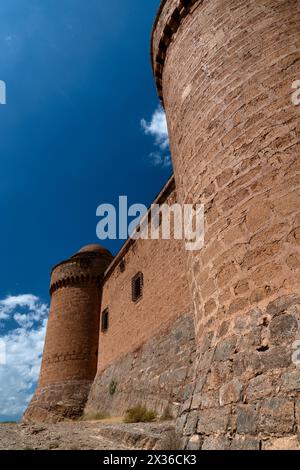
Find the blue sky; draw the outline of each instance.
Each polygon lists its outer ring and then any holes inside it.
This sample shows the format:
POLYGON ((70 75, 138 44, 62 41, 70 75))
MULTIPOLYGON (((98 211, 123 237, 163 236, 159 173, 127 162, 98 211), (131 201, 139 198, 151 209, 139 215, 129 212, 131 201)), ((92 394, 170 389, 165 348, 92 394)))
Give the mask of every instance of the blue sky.
MULTIPOLYGON (((53 265, 73 254, 83 245, 96 242, 96 207, 102 203, 117 203, 119 195, 127 195, 130 203, 140 202, 149 205, 171 173, 164 117, 161 111, 157 111, 158 102, 150 64, 150 34, 159 0, 144 1, 138 0, 88 0, 2 0, 0 4, 0 80, 5 81, 7 89, 7 105, 0 105, 0 205, 1 223, 0 240, 1 258, 0 281, 0 336, 7 346, 7 365, 0 365, 0 420, 18 418, 35 385, 49 301, 48 291, 50 270, 53 265)), ((104 244, 115 254, 123 241, 109 241, 104 244)))

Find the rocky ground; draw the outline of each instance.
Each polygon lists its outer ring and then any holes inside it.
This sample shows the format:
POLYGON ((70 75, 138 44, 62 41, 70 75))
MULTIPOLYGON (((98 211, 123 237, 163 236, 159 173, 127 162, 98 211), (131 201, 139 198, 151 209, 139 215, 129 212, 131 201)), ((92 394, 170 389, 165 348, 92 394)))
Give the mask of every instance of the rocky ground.
POLYGON ((46 425, 4 424, 0 422, 0 450, 110 450, 147 449, 158 449, 165 445, 170 445, 170 439, 172 439, 172 423, 155 423, 133 424, 90 422, 63 422, 58 424, 46 425))

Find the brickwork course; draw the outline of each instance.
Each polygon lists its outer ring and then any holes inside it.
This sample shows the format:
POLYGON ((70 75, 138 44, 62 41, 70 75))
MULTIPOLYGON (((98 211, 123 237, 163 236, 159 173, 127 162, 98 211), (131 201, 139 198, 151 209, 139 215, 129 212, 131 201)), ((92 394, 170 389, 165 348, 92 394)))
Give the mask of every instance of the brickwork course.
POLYGON ((167 410, 176 420, 176 428, 188 449, 261 449, 294 447, 300 427, 300 368, 292 360, 294 342, 300 338, 300 165, 300 107, 292 103, 293 82, 300 79, 300 1, 294 0, 163 0, 153 28, 152 43, 152 64, 159 96, 166 111, 175 179, 171 178, 155 202, 190 204, 203 203, 205 208, 205 246, 200 251, 187 252, 182 240, 128 240, 115 259, 101 247, 88 247, 54 269, 51 282, 51 309, 39 387, 24 417, 29 421, 53 421, 86 413, 123 414, 129 406, 142 403, 163 415, 167 410), (142 297, 134 303, 131 290, 132 279, 140 271, 143 275, 142 297), (108 311, 108 328, 101 332, 101 314, 108 311))

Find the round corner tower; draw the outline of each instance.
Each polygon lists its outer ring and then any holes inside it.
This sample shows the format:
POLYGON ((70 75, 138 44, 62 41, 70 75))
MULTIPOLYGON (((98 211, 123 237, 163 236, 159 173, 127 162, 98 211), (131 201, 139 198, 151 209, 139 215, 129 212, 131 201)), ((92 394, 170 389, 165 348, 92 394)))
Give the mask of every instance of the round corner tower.
POLYGON ((80 250, 77 254, 55 266, 52 270, 50 288, 51 304, 42 363, 38 388, 24 416, 25 421, 42 421, 55 422, 65 418, 75 418, 81 415, 92 383, 96 374, 98 354, 99 328, 103 275, 113 258, 110 252, 98 245, 88 245, 80 250))
POLYGON ((201 250, 188 253, 187 270, 193 298, 198 351, 194 382, 188 385, 178 425, 191 448, 255 449, 282 446, 284 437, 292 442, 300 428, 299 366, 295 361, 295 341, 300 339, 300 156, 300 107, 292 100, 296 81, 300 79, 300 2, 295 0, 163 0, 154 26, 152 38, 152 63, 159 95, 166 111, 177 190, 181 203, 203 203, 205 210, 205 247, 201 250))

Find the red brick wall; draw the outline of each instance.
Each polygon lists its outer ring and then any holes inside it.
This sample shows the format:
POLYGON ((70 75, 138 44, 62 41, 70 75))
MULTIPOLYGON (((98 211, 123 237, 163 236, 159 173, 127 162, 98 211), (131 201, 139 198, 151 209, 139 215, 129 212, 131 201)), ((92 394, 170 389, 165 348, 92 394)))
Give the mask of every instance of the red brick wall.
MULTIPOLYGON (((144 240, 135 241, 121 259, 125 262, 125 271, 121 272, 118 264, 106 279, 103 286, 102 313, 107 307, 109 311, 109 328, 107 332, 100 332, 98 372, 104 369, 115 360, 139 347, 168 324, 183 314, 191 311, 190 294, 187 282, 185 262, 186 255, 183 240, 144 240), (131 282, 134 275, 141 271, 144 278, 143 297, 136 303, 132 301, 131 282)), ((171 204, 177 201, 174 189, 164 202, 171 204)))
POLYGON ((75 286, 62 288, 53 293, 51 304, 51 310, 48 325, 40 379, 40 386, 53 383, 69 380, 83 380, 81 379, 93 380, 96 372, 98 343, 100 293, 98 288, 94 287, 86 287, 84 288, 75 286))

